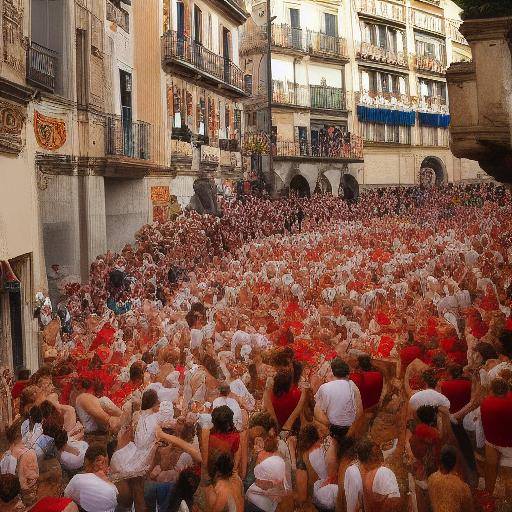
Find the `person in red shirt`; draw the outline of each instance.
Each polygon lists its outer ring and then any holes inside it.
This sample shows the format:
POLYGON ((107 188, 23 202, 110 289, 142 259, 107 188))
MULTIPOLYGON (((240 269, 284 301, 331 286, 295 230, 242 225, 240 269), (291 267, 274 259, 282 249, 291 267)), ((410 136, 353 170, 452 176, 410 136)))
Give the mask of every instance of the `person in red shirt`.
POLYGON ((473 401, 473 383, 468 379, 463 376, 463 368, 459 365, 453 365, 449 370, 451 378, 441 382, 440 387, 440 391, 450 400, 450 413, 452 416, 451 426, 467 467, 467 476, 470 484, 477 484, 477 469, 476 462, 472 445, 467 433, 462 424, 460 423, 469 410, 468 409, 473 401))
POLYGON ((482 401, 480 407, 482 424, 486 442, 485 451, 485 473, 486 489, 489 493, 493 494, 497 476, 499 463, 501 455, 505 448, 512 448, 512 431, 510 427, 512 424, 512 400, 508 396, 509 388, 507 384, 503 379, 497 378, 492 381, 491 386, 491 394, 482 401))
POLYGON ((368 355, 363 355, 358 357, 358 367, 356 371, 351 373, 349 378, 356 384, 360 392, 363 406, 363 409, 367 412, 378 405, 384 388, 384 382, 382 374, 372 366, 371 359, 368 355))
POLYGON ((16 400, 20 397, 21 393, 26 386, 28 386, 30 377, 30 370, 24 368, 18 369, 17 379, 11 391, 12 400, 16 400))

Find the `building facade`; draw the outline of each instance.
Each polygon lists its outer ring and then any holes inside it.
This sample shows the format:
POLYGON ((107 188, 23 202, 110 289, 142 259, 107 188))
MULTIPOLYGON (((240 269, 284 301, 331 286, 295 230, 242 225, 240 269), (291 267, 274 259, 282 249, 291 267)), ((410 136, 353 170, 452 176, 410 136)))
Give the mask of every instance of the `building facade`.
MULTIPOLYGON (((309 185, 309 191, 326 190, 336 194, 348 173, 362 186, 419 184, 421 180, 437 182, 476 180, 486 176, 474 162, 455 158, 449 150, 449 124, 446 70, 450 62, 471 60, 471 50, 458 30, 460 23, 459 10, 452 2, 443 0, 397 0, 311 1, 277 0, 271 3, 272 30, 270 43, 272 79, 268 81, 266 60, 268 53, 266 2, 256 0, 252 6, 252 16, 243 33, 241 50, 245 72, 250 78, 255 95, 245 106, 247 131, 257 133, 268 125, 267 90, 272 89, 273 170, 276 189, 309 185)), ((263 166, 269 167, 268 158, 263 157, 263 166)), ((260 164, 256 156, 252 163, 260 164)))
POLYGON ((162 66, 165 72, 165 84, 167 103, 167 136, 170 146, 171 167, 176 175, 172 183, 173 192, 182 206, 186 206, 194 192, 193 187, 195 179, 207 177, 214 181, 218 187, 231 186, 234 181, 240 179, 242 171, 241 139, 242 131, 242 100, 246 98, 244 79, 239 60, 239 29, 248 18, 244 3, 238 0, 163 0, 162 66))

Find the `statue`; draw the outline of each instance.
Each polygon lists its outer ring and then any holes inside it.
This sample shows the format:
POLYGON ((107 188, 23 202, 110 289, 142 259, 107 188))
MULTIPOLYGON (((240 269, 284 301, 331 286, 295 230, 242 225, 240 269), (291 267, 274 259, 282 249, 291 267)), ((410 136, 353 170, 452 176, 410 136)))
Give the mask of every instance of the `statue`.
POLYGON ((222 215, 217 202, 217 193, 215 185, 207 178, 199 178, 193 183, 194 193, 187 207, 188 210, 196 210, 200 215, 207 214, 217 216, 222 215))

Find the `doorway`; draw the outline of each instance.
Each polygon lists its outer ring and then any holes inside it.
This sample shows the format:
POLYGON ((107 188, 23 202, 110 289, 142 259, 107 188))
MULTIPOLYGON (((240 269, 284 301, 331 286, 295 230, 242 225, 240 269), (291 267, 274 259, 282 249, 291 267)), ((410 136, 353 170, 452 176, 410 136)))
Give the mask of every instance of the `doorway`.
POLYGON ((436 186, 440 186, 447 182, 447 175, 446 168, 443 162, 440 158, 433 156, 427 156, 422 162, 420 168, 420 185, 426 188, 436 186))
POLYGON ((308 181, 301 175, 297 174, 299 175, 294 176, 290 183, 290 193, 294 193, 300 197, 310 197, 311 193, 308 181))
POLYGON ((132 124, 132 74, 120 69, 120 88, 121 110, 121 116, 123 136, 123 152, 124 156, 134 157, 134 146, 132 124))

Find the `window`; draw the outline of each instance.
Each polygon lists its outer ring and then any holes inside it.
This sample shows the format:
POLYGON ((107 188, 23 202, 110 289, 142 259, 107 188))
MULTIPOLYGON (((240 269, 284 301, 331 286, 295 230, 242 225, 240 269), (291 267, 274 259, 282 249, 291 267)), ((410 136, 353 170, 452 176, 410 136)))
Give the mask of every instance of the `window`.
POLYGON ((194 42, 197 44, 202 44, 202 13, 200 9, 196 6, 194 6, 194 42))
POLYGON ((378 142, 402 144, 411 144, 411 126, 401 126, 389 125, 374 123, 360 123, 360 132, 362 137, 369 142, 378 142))
POLYGON ((208 22, 207 41, 207 45, 208 49, 213 50, 212 43, 213 45, 212 36, 212 18, 211 13, 208 13, 208 22))
POLYGON ((337 20, 337 16, 329 13, 324 13, 325 33, 326 35, 334 37, 337 37, 338 33, 337 20))
POLYGON ((87 85, 87 58, 88 54, 86 40, 87 35, 85 30, 77 29, 76 32, 76 85, 77 103, 78 107, 86 107, 88 102, 87 85))
POLYGON ((253 79, 252 75, 245 75, 244 78, 244 89, 246 93, 252 95, 253 93, 253 79))
POLYGON ((300 23, 300 13, 299 9, 291 8, 289 9, 290 19, 290 25, 292 29, 299 29, 301 28, 300 23))

